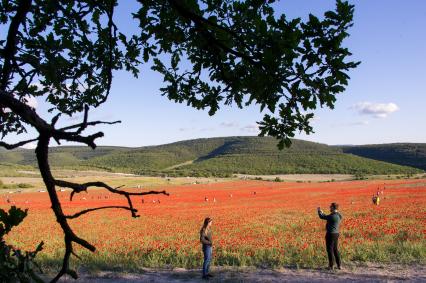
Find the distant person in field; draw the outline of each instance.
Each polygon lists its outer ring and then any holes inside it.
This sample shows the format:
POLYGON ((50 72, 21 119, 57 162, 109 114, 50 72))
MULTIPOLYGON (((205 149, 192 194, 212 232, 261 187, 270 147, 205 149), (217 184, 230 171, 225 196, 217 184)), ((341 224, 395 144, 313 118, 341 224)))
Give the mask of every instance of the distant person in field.
POLYGON ((377 196, 373 194, 372 199, 373 204, 376 205, 377 203, 377 196))
POLYGON ((376 205, 378 206, 380 203, 380 198, 378 194, 376 197, 376 205))
POLYGON ((330 214, 328 215, 324 214, 320 207, 317 208, 317 213, 318 211, 319 218, 327 221, 326 228, 326 234, 325 238, 326 244, 326 248, 328 256, 329 264, 328 269, 333 271, 333 257, 337 265, 337 269, 341 270, 341 265, 340 254, 338 250, 339 228, 341 222, 343 217, 338 211, 339 205, 333 202, 330 206, 330 214))
POLYGON ((204 279, 208 279, 213 276, 209 273, 209 269, 212 256, 212 230, 211 232, 212 219, 208 217, 204 219, 204 221, 203 225, 200 231, 200 241, 202 244, 202 249, 204 257, 203 267, 202 272, 202 278, 204 279))

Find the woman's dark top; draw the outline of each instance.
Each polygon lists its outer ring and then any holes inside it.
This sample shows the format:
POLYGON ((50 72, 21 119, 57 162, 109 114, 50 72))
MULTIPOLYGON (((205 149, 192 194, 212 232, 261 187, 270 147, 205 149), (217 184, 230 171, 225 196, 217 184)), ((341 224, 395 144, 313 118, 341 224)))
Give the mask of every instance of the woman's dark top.
POLYGON ((206 232, 208 233, 204 233, 204 229, 201 229, 200 234, 200 240, 203 245, 213 246, 212 245, 212 233, 210 229, 206 232))

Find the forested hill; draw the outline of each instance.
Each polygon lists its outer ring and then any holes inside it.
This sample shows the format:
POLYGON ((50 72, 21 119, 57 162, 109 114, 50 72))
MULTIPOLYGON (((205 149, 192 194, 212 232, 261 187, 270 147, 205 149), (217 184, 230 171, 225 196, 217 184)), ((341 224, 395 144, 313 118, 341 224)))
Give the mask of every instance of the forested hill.
POLYGON ((396 143, 392 144, 378 144, 374 145, 352 146, 342 146, 340 147, 344 153, 348 153, 372 159, 379 160, 391 163, 419 168, 419 169, 426 170, 426 144, 418 143, 396 143))
MULTIPOLYGON (((136 148, 114 147, 99 147, 94 151, 87 147, 54 147, 50 149, 50 160, 53 167, 80 168, 95 168, 117 172, 124 172, 140 174, 166 174, 170 176, 183 176, 187 175, 204 176, 228 176, 235 173, 250 174, 279 174, 302 173, 337 173, 360 174, 400 174, 423 172, 418 169, 385 162, 362 157, 347 152, 351 147, 335 147, 322 144, 299 140, 293 140, 292 146, 281 151, 277 147, 277 140, 267 137, 223 137, 191 140, 162 145, 136 148)), ((0 163, 5 163, 36 166, 34 150, 19 149, 11 151, 0 150, 0 163)), ((403 164, 401 160, 388 160, 393 163, 403 164)), ((424 162, 424 154, 423 161, 418 159, 418 163, 424 162)))

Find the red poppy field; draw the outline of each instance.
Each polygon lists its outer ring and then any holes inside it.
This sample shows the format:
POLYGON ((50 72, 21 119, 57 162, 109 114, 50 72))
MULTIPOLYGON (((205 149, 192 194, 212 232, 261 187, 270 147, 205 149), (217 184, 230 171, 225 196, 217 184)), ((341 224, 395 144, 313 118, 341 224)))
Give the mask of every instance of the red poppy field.
MULTIPOLYGON (((213 265, 275 267, 285 265, 294 265, 306 267, 326 266, 326 255, 324 245, 325 221, 319 219, 315 210, 319 205, 327 212, 330 202, 338 202, 344 218, 341 227, 340 247, 343 262, 373 262, 424 263, 426 259, 426 179, 412 180, 327 182, 321 183, 301 183, 245 181, 165 187, 171 196, 156 195, 134 198, 135 207, 139 210, 140 218, 131 218, 130 212, 116 209, 97 211, 69 221, 75 232, 96 246, 98 251, 92 253, 77 247, 76 251, 82 259, 73 258, 73 265, 83 265, 88 268, 115 270, 136 270, 142 267, 196 267, 201 265, 202 258, 199 240, 199 230, 204 218, 208 216, 213 217, 213 265), (383 192, 379 206, 372 205, 371 197, 378 190, 383 192)), ((22 224, 11 232, 6 240, 16 246, 28 250, 32 249, 42 240, 46 243, 38 259, 43 266, 55 267, 60 261, 64 251, 62 235, 51 210, 47 193, 19 193, 10 196, 11 203, 6 202, 6 194, 1 195, 1 208, 7 208, 12 204, 29 210, 28 216, 22 224)), ((73 202, 69 201, 70 191, 58 192, 65 212, 70 214, 86 208, 107 205, 126 205, 125 199, 101 190, 92 190, 87 193, 81 193, 75 196, 73 202)), ((128 189, 136 192, 141 189, 128 189)))

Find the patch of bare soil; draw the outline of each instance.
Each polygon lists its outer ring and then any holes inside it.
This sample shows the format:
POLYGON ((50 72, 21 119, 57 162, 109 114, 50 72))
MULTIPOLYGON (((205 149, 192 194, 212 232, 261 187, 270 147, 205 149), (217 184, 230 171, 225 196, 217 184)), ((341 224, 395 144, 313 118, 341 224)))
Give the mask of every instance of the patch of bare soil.
MULTIPOLYGON (((212 273, 214 277, 207 281, 209 282, 295 282, 396 282, 406 281, 413 282, 426 282, 426 269, 425 265, 372 265, 346 267, 342 270, 330 271, 323 269, 304 269, 282 268, 273 270, 269 269, 239 268, 213 268, 212 273)), ((76 282, 113 283, 154 282, 168 282, 172 283, 185 282, 203 282, 201 275, 200 270, 188 270, 184 269, 162 270, 147 269, 139 274, 134 273, 100 272, 96 275, 84 274, 80 274, 81 278, 76 282)), ((67 278, 63 278, 60 282, 74 282, 74 280, 67 278)))

